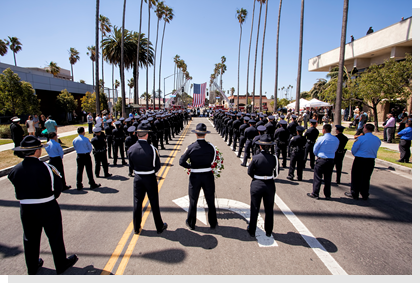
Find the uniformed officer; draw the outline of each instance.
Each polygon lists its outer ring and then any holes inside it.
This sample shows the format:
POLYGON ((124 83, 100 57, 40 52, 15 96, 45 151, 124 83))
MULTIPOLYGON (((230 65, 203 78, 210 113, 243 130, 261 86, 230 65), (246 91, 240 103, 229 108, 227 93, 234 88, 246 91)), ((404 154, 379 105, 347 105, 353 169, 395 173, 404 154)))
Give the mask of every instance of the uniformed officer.
POLYGON ((98 179, 99 178, 100 168, 102 163, 105 178, 111 177, 112 175, 113 174, 109 174, 108 169, 107 148, 106 142, 106 138, 100 127, 95 127, 93 130, 94 136, 91 140, 91 144, 92 144, 94 148, 93 152, 95 161, 95 175, 98 179))
POLYGON ((307 141, 305 149, 304 168, 305 167, 307 160, 308 154, 310 154, 310 165, 311 169, 314 169, 315 165, 315 156, 313 152, 313 148, 316 141, 319 135, 319 132, 317 128, 317 120, 311 119, 310 118, 311 127, 305 132, 305 136, 307 140, 307 141))
POLYGON ((265 124, 263 120, 264 120, 264 117, 262 113, 261 112, 258 116, 259 121, 257 121, 256 125, 257 129, 258 127, 263 125, 265 124))
MULTIPOLYGON (((136 127, 132 126, 127 129, 129 136, 126 138, 125 143, 125 150, 128 157, 128 151, 130 147, 138 141, 138 138, 136 132, 136 127)), ((130 166, 129 169, 129 174, 127 174, 131 177, 133 177, 133 170, 130 166)))
POLYGON ((281 127, 275 131, 274 137, 275 141, 275 153, 278 159, 279 157, 280 159, 280 152, 282 156, 282 167, 284 168, 286 167, 287 155, 287 150, 290 134, 287 129, 287 122, 284 120, 280 120, 279 123, 281 127))
POLYGON ((295 115, 291 115, 292 120, 293 121, 289 123, 287 127, 288 130, 291 135, 292 136, 296 136, 297 134, 296 127, 299 126, 296 120, 297 118, 297 116, 295 115))
POLYGON ((266 130, 267 130, 265 126, 260 125, 260 126, 257 127, 258 135, 254 137, 253 141, 252 142, 252 156, 256 155, 260 153, 260 149, 259 144, 255 143, 259 140, 260 140, 261 136, 265 134, 266 130))
POLYGON ((336 137, 337 137, 339 141, 339 145, 334 158, 334 162, 336 169, 336 183, 339 184, 341 183, 341 177, 343 162, 347 149, 345 149, 348 139, 343 133, 345 127, 344 127, 340 125, 335 125, 337 134, 336 137))
MULTIPOLYGON (((11 118, 12 124, 11 122, 10 129, 11 133, 11 137, 14 143, 15 147, 21 146, 20 145, 20 144, 24 137, 24 132, 22 128, 19 124, 19 123, 21 119, 15 116, 11 118)), ((22 157, 20 152, 18 151, 14 151, 14 155, 20 157, 22 157)))
POLYGON ((154 124, 156 128, 157 134, 157 138, 158 142, 160 141, 162 151, 163 150, 165 149, 163 142, 164 130, 164 124, 161 115, 156 115, 157 120, 156 120, 154 124))
POLYGON ((288 175, 286 179, 293 180, 295 168, 297 164, 297 173, 296 171, 298 181, 302 180, 304 161, 304 156, 306 141, 305 137, 302 136, 305 129, 301 126, 296 126, 296 135, 291 138, 289 143, 290 153, 291 151, 290 160, 290 166, 288 175))
POLYGON ((104 129, 105 129, 105 133, 107 142, 108 152, 108 158, 111 159, 111 153, 113 150, 113 137, 112 132, 115 128, 112 124, 113 120, 112 119, 108 119, 106 125, 104 129))
POLYGON ((233 123, 235 115, 236 114, 230 114, 229 117, 229 119, 227 123, 227 127, 228 139, 227 137, 228 146, 231 146, 232 142, 233 134, 233 123))
POLYGON ((247 116, 245 116, 244 119, 243 123, 239 128, 240 135, 239 144, 238 154, 237 157, 241 158, 241 154, 244 147, 246 141, 245 137, 245 133, 244 133, 247 128, 250 127, 249 122, 250 118, 247 116))
POLYGON ((73 141, 73 145, 75 150, 77 154, 77 190, 82 190, 83 186, 82 181, 84 168, 86 167, 86 172, 89 180, 90 188, 93 189, 97 188, 101 186, 101 184, 96 184, 93 177, 92 166, 92 162, 90 154, 92 150, 92 146, 88 138, 85 137, 84 127, 79 127, 77 131, 79 135, 73 141))
POLYGON ((215 204, 215 187, 214 176, 211 168, 216 159, 216 150, 214 146, 205 140, 206 134, 210 133, 204 123, 198 123, 195 130, 191 131, 196 133, 197 141, 189 145, 179 161, 180 166, 191 170, 189 181, 189 197, 190 201, 188 215, 186 222, 187 227, 194 231, 195 227, 196 221, 197 206, 200 190, 203 189, 208 208, 208 220, 211 228, 214 229, 218 225, 217 220, 215 204), (190 163, 186 163, 189 158, 190 163))
POLYGON ((42 148, 41 141, 33 136, 27 136, 22 141, 20 145, 12 150, 21 152, 24 160, 13 168, 8 176, 15 188, 15 194, 20 203, 20 211, 24 237, 24 252, 28 275, 35 275, 44 262, 39 256, 42 228, 44 230, 48 238, 52 253, 57 274, 61 274, 76 263, 79 258, 74 254, 66 259, 66 251, 63 238, 62 220, 60 208, 56 200, 60 195, 63 188, 60 173, 52 166, 39 160, 42 152, 42 148))
POLYGON ((146 193, 147 193, 153 214, 156 229, 158 234, 159 234, 168 228, 168 225, 162 221, 159 204, 158 187, 156 176, 156 173, 160 170, 161 166, 159 155, 157 150, 153 145, 149 145, 147 141, 148 134, 152 132, 151 125, 144 120, 137 128, 138 141, 129 148, 128 153, 129 166, 135 174, 133 185, 134 204, 133 217, 134 234, 139 234, 140 232, 142 217, 142 204, 146 193))
POLYGON ((117 165, 118 153, 118 148, 120 151, 120 153, 122 161, 122 165, 126 165, 124 154, 124 143, 125 135, 121 124, 121 120, 114 123, 114 124, 116 128, 112 130, 113 150, 114 150, 113 155, 113 166, 117 165))
POLYGON ((168 114, 164 115, 163 123, 164 125, 164 138, 166 142, 167 146, 169 144, 169 140, 171 140, 172 141, 170 133, 170 123, 168 117, 169 119, 169 114, 168 114))
POLYGON ((313 189, 312 193, 306 194, 310 197, 319 199, 319 195, 322 179, 324 179, 324 195, 327 200, 331 199, 331 181, 334 164, 334 157, 339 145, 339 141, 337 137, 331 135, 331 128, 332 128, 330 124, 325 124, 322 130, 323 136, 318 139, 314 146, 313 150, 314 154, 318 157, 316 163, 314 171, 313 185, 313 189))
POLYGON ((240 135, 240 133, 239 129, 242 123, 243 123, 241 119, 241 114, 239 113, 237 114, 236 115, 236 120, 232 123, 233 133, 233 151, 236 151, 237 143, 239 139, 240 135))
POLYGON ((62 178, 61 178, 63 185, 63 191, 71 188, 71 186, 67 186, 65 178, 64 169, 63 163, 62 160, 64 154, 63 150, 61 146, 58 142, 58 138, 56 132, 52 132, 48 134, 48 136, 49 140, 45 148, 49 156, 49 164, 53 166, 59 171, 62 178))
POLYGON ((256 121, 252 119, 249 122, 250 126, 245 130, 244 135, 245 141, 246 139, 245 146, 243 162, 241 165, 241 166, 246 167, 248 158, 250 158, 252 146, 252 142, 254 138, 254 137, 258 135, 258 132, 256 128, 255 127, 256 121))
POLYGON ((267 237, 271 237, 274 219, 273 212, 275 193, 276 189, 274 180, 278 175, 278 159, 273 155, 269 154, 270 147, 274 144, 269 135, 265 134, 256 142, 259 145, 261 152, 254 156, 248 168, 248 174, 252 179, 250 187, 251 200, 250 211, 250 221, 247 230, 251 237, 255 237, 256 226, 260 208, 261 200, 263 198, 265 213, 265 218, 264 227, 267 237))

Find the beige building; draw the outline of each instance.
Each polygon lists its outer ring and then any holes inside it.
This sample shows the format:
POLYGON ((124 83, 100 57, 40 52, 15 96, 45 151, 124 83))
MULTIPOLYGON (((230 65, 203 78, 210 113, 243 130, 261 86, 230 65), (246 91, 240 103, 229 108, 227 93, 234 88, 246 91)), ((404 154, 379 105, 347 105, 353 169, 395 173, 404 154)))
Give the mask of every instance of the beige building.
MULTIPOLYGON (((273 106, 269 105, 271 104, 269 103, 273 101, 273 99, 268 99, 264 94, 262 97, 262 110, 265 111, 273 112, 273 106)), ((239 106, 241 110, 241 111, 245 109, 246 101, 246 96, 244 95, 240 95, 239 98, 239 106)), ((234 96, 229 96, 228 99, 230 100, 234 99, 234 109, 237 109, 238 97, 237 95, 232 95, 234 96)), ((259 111, 260 103, 260 98, 259 96, 255 96, 255 109, 259 111)), ((228 109, 228 104, 226 101, 224 107, 228 109)), ((252 104, 252 96, 248 96, 251 102, 252 104)))
MULTIPOLYGON (((402 20, 392 25, 346 44, 345 51, 345 65, 348 71, 356 68, 361 71, 373 64, 383 64, 385 60, 392 58, 398 61, 405 58, 406 53, 412 54, 412 17, 402 20)), ((308 70, 312 72, 328 72, 334 67, 338 66, 339 60, 340 47, 309 59, 308 70)), ((377 108, 379 108, 378 118, 381 121, 385 119, 385 115, 390 111, 391 103, 385 102, 377 108)), ((411 98, 407 109, 411 114, 411 98)), ((367 112, 370 110, 366 107, 363 109, 367 112)))

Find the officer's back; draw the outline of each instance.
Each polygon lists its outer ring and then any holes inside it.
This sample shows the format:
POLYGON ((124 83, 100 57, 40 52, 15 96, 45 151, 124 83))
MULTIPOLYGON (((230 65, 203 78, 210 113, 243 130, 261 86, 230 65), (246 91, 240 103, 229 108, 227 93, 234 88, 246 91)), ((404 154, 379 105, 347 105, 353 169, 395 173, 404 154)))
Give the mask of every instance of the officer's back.
POLYGON ((294 136, 290 139, 289 146, 292 150, 294 149, 295 151, 302 150, 305 146, 307 141, 306 138, 300 135, 295 135, 297 136, 294 136))
POLYGON ((198 140, 189 146, 188 146, 187 150, 189 153, 189 155, 191 163, 191 168, 193 169, 206 168, 210 167, 215 157, 215 148, 205 140, 204 139, 202 140, 198 140))
POLYGON ((312 127, 308 129, 307 130, 305 134, 306 139, 311 142, 314 143, 315 143, 319 135, 319 130, 314 127, 312 127))
POLYGON ((254 126, 251 126, 247 128, 244 133, 245 138, 251 141, 258 135, 258 131, 257 130, 254 126))

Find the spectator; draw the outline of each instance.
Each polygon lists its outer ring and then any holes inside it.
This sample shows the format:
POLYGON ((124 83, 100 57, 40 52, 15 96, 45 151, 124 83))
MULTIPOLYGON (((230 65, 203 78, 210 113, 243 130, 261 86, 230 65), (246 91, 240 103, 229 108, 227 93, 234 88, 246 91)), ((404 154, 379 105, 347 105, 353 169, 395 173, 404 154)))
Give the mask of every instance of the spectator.
POLYGON ((59 145, 56 132, 52 132, 48 134, 49 142, 48 140, 47 145, 45 148, 49 156, 49 164, 54 166, 60 173, 62 178, 61 179, 61 180, 63 184, 63 191, 71 188, 71 186, 67 186, 65 178, 63 162, 62 161, 64 153, 62 147, 59 145))
POLYGON ((34 122, 32 116, 33 115, 29 115, 28 119, 25 123, 29 135, 35 136, 35 129, 34 122))
MULTIPOLYGON (((47 134, 54 132, 57 133, 58 131, 57 127, 57 123, 53 120, 52 119, 51 115, 49 116, 48 117, 46 123, 45 121, 45 125, 47 132, 47 134)), ((47 139, 49 142, 49 138, 47 135, 47 139)))
POLYGON ((39 123, 39 119, 37 114, 35 114, 33 119, 35 128, 35 136, 38 137, 40 136, 40 130, 39 132, 40 127, 39 123))
POLYGON ((329 120, 328 113, 325 113, 322 119, 323 125, 329 124, 329 120))
POLYGON ((45 128, 46 117, 42 114, 41 114, 39 122, 40 124, 40 131, 44 130, 45 128))
POLYGON ((400 154, 400 159, 396 162, 402 162, 409 163, 410 156, 411 154, 410 150, 412 138, 412 121, 408 121, 407 123, 407 127, 401 131, 397 134, 400 138, 399 148, 400 154))
POLYGON ((89 134, 92 134, 93 132, 93 118, 91 113, 88 113, 87 118, 88 127, 89 131, 89 134))
POLYGON ((388 119, 386 122, 386 124, 384 126, 384 142, 392 143, 392 140, 395 133, 395 119, 391 113, 388 113, 387 115, 388 119))
POLYGON ((399 124, 398 132, 401 132, 406 126, 407 121, 408 123, 408 116, 407 114, 403 112, 402 115, 402 117, 399 124))
POLYGON ((375 31, 371 28, 373 27, 370 27, 366 34, 367 35, 372 33, 375 31))

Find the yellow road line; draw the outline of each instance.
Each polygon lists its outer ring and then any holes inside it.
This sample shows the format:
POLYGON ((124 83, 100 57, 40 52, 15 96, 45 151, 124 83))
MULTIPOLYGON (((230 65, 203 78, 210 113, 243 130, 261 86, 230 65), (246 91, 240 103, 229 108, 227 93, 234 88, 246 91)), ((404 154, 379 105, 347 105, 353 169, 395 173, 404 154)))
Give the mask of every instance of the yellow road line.
MULTIPOLYGON (((131 221, 110 258, 100 275, 109 275, 112 271, 121 254, 121 253, 127 242, 130 236, 133 229, 133 222, 131 221)), ((166 175, 169 170, 169 165, 171 164, 171 160, 176 156, 176 152, 186 135, 189 125, 185 129, 175 147, 171 152, 169 156, 165 162, 168 165, 163 166, 162 170, 160 170, 160 174, 157 174, 157 177, 161 177, 166 171, 166 173, 161 182, 159 182, 158 191, 159 191, 164 179, 166 175)), ((130 243, 126 253, 117 271, 120 270, 124 260, 126 257, 129 248, 132 246, 133 250, 139 236, 135 234, 130 243)), ((142 223, 140 229, 140 233, 150 211, 150 206, 148 206, 143 216, 142 223)), ((132 252, 131 250, 127 259, 123 269, 122 272, 124 271, 132 252)), ((144 208, 148 200, 147 194, 144 200, 142 206, 144 208)))

